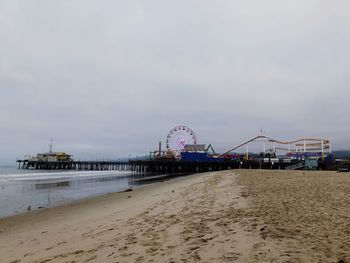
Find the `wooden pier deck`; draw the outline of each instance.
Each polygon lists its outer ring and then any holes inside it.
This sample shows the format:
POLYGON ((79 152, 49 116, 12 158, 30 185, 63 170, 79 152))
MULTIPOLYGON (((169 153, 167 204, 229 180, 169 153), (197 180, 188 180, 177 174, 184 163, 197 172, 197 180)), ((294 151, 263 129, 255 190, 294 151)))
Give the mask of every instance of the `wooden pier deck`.
POLYGON ((23 169, 46 170, 95 170, 93 171, 102 170, 131 170, 131 165, 129 161, 76 161, 62 162, 54 161, 56 162, 42 161, 21 160, 17 160, 18 165, 18 169, 23 169))
MULTIPOLYGON (((191 173, 237 169, 276 169, 283 170, 301 161, 296 160, 290 163, 276 162, 261 162, 254 160, 239 161, 235 160, 229 160, 222 162, 205 162, 189 161, 167 160, 141 160, 119 161, 82 161, 60 162, 33 161, 27 160, 18 160, 18 169, 50 170, 88 170, 92 171, 125 170, 129 170, 134 172, 147 173, 191 173)), ((327 169, 327 166, 321 162, 319 165, 319 169, 327 169)))
POLYGON ((266 163, 255 161, 246 161, 242 162, 233 160, 222 162, 199 162, 193 161, 159 160, 148 160, 144 161, 130 161, 132 171, 147 173, 145 172, 157 173, 193 173, 215 171, 235 169, 286 169, 286 167, 291 165, 291 163, 266 163))

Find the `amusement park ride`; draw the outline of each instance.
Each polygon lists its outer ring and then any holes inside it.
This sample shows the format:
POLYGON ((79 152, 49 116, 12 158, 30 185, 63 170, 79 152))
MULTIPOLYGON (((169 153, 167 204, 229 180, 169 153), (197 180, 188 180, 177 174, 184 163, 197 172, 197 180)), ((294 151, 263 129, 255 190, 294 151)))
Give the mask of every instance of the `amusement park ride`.
POLYGON ((286 157, 320 157, 324 158, 326 154, 331 154, 331 144, 329 139, 307 138, 303 138, 292 141, 281 141, 268 137, 264 135, 259 135, 249 140, 244 142, 220 155, 220 157, 229 154, 238 149, 246 145, 246 154, 249 154, 249 144, 255 142, 262 142, 263 148, 262 154, 270 153, 276 156, 278 152, 284 152, 286 157), (267 149, 266 147, 267 145, 271 146, 267 149))
POLYGON ((210 149, 214 155, 215 153, 213 147, 209 144, 207 148, 205 144, 197 144, 197 137, 194 131, 190 128, 186 126, 176 126, 167 134, 166 141, 166 151, 162 150, 161 142, 159 142, 159 147, 158 151, 151 152, 151 158, 160 159, 178 159, 181 157, 181 153, 186 152, 204 152, 208 153, 210 149))
POLYGON ((213 160, 211 161, 228 160, 241 159, 248 160, 260 158, 270 158, 287 160, 290 159, 296 159, 303 160, 306 158, 323 159, 331 157, 331 143, 329 139, 313 138, 303 138, 291 141, 281 141, 268 137, 261 132, 260 134, 220 154, 216 153, 211 145, 197 144, 197 137, 194 131, 190 128, 186 126, 177 126, 170 130, 166 138, 166 150, 162 151, 160 141, 158 151, 151 152, 151 159, 192 160, 213 160), (249 145, 254 143, 260 143, 262 147, 262 150, 259 154, 249 153, 249 145), (241 153, 244 148, 245 153, 241 153))

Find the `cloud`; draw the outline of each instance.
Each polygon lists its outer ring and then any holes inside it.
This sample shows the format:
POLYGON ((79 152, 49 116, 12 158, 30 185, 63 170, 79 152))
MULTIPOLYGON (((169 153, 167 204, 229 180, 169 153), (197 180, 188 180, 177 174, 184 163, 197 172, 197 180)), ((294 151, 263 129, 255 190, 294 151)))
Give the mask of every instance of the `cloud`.
POLYGON ((349 113, 349 47, 350 42, 348 9, 350 5, 346 0, 327 3, 314 0, 286 2, 276 1, 186 1, 166 2, 158 0, 148 1, 58 1, 54 2, 42 1, 27 2, 14 0, 0 2, 0 119, 1 123, 0 142, 0 163, 12 163, 14 159, 28 153, 35 153, 46 148, 50 139, 55 138, 58 150, 68 151, 80 158, 112 158, 146 153, 155 147, 159 139, 164 141, 168 131, 175 125, 186 124, 196 131, 201 142, 211 143, 220 150, 226 149, 264 128, 270 135, 286 140, 301 136, 331 137, 335 148, 350 148, 348 132, 350 124, 346 117, 349 113))

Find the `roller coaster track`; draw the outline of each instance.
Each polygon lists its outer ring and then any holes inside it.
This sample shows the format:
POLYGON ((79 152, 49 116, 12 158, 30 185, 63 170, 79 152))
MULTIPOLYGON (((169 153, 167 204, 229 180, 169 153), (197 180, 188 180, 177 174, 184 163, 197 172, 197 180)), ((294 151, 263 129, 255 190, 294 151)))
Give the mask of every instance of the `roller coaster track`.
MULTIPOLYGON (((270 138, 264 135, 259 135, 249 140, 244 142, 220 155, 219 157, 221 157, 232 152, 237 149, 250 143, 259 139, 263 139, 269 142, 285 145, 293 145, 293 144, 300 147, 301 146, 321 146, 323 143, 323 149, 330 149, 330 140, 328 139, 307 138, 302 138, 292 141, 285 141, 285 142, 270 138), (319 142, 317 143, 306 143, 307 141, 310 142, 319 142), (304 142, 302 143, 299 142, 304 142)), ((284 148, 276 147, 276 149, 287 151, 289 151, 289 149, 284 148)), ((320 150, 320 148, 308 148, 308 150, 320 150)))

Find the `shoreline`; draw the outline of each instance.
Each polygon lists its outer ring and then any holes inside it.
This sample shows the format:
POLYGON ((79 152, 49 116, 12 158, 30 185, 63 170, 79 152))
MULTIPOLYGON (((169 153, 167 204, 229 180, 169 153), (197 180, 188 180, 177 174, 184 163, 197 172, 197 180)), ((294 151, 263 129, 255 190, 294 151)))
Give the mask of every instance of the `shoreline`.
POLYGON ((45 210, 74 205, 79 205, 80 202, 89 202, 89 200, 97 199, 97 198, 116 194, 124 192, 131 188, 133 192, 134 191, 141 188, 150 186, 154 184, 163 183, 167 181, 175 180, 179 178, 195 175, 196 174, 178 174, 174 175, 155 175, 151 177, 141 177, 134 180, 134 183, 137 182, 139 183, 131 186, 126 186, 116 191, 93 195, 81 198, 75 199, 77 200, 63 201, 59 202, 51 206, 46 207, 44 206, 40 206, 33 208, 29 211, 14 212, 13 214, 1 217, 0 216, 0 221, 9 218, 13 218, 21 216, 45 211, 45 210))
MULTIPOLYGON (((154 188, 159 184, 163 184, 177 180, 186 180, 186 177, 198 176, 203 173, 199 173, 197 174, 193 174, 177 176, 173 178, 169 178, 162 181, 157 181, 136 186, 132 186, 132 191, 127 191, 129 187, 119 191, 106 193, 99 195, 86 197, 79 199, 55 205, 48 207, 36 208, 30 211, 11 215, 10 216, 0 217, 0 223, 2 227, 7 222, 15 220, 16 221, 23 221, 27 217, 31 217, 37 214, 46 213, 55 213, 54 210, 61 210, 62 213, 68 212, 72 208, 77 207, 81 207, 88 208, 91 204, 96 205, 101 204, 107 201, 118 200, 139 192, 146 188, 150 190, 154 188)), ((1 233, 3 229, 0 229, 0 235, 1 233)))

